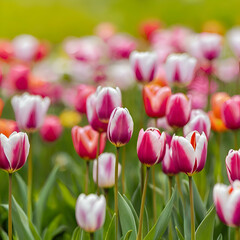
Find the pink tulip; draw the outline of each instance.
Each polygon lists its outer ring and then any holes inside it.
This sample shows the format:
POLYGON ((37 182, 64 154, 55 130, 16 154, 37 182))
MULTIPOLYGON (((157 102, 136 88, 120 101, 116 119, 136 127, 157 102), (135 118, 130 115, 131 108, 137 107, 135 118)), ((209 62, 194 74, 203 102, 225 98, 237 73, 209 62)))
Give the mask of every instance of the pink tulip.
POLYGON ((194 131, 189 133, 186 137, 187 138, 177 136, 173 136, 172 143, 171 141, 172 155, 173 161, 176 162, 177 167, 181 173, 182 172, 183 172, 190 176, 194 175, 196 172, 200 172, 203 168, 205 164, 206 160, 207 152, 207 140, 206 136, 204 132, 203 131, 201 135, 196 131, 194 131))
POLYGON ((12 59, 14 54, 13 51, 13 47, 11 43, 12 42, 10 42, 7 40, 0 40, 0 59, 5 60, 3 61, 8 61, 12 59))
POLYGON ((226 163, 226 167, 228 176, 230 183, 232 183, 236 180, 240 180, 240 149, 237 151, 235 151, 231 149, 228 154, 225 161, 226 163))
POLYGON ((122 101, 121 92, 119 88, 118 87, 115 89, 111 87, 100 87, 100 85, 97 89, 97 94, 96 111, 99 119, 103 122, 108 122, 111 114, 113 110, 117 107, 121 107, 122 105, 122 101))
POLYGON ((88 97, 95 92, 95 87, 87 85, 81 84, 77 87, 77 92, 74 101, 75 108, 79 113, 86 114, 86 102, 88 97))
POLYGON ((197 61, 195 58, 191 57, 186 54, 172 54, 170 55, 169 55, 166 61, 165 68, 167 79, 169 83, 189 84, 193 79, 194 77, 197 61))
POLYGON ((206 113, 202 110, 198 109, 196 110, 192 110, 189 122, 184 126, 183 130, 184 136, 186 136, 191 132, 195 130, 199 132, 200 133, 204 132, 207 138, 209 138, 211 129, 211 123, 207 113, 206 113))
MULTIPOLYGON (((99 187, 106 188, 110 188, 114 186, 115 184, 115 170, 116 158, 114 154, 110 153, 102 153, 98 158, 99 163, 98 178, 98 183, 99 187)), ((97 181, 97 160, 94 160, 93 167, 93 179, 96 184, 97 181)), ((118 178, 121 172, 121 166, 122 165, 118 164, 118 178)))
POLYGON ((4 134, 0 134, 0 168, 8 172, 8 173, 12 173, 20 169, 25 163, 27 159, 29 151, 30 146, 27 134, 22 132, 18 133, 14 132, 7 138, 4 134))
POLYGON ((28 131, 34 131, 41 127, 43 123, 46 113, 50 104, 50 99, 47 97, 43 98, 39 96, 35 95, 30 95, 27 93, 22 94, 24 95, 18 96, 14 96, 12 99, 11 103, 14 110, 17 123, 19 128, 28 131))
POLYGON ((146 83, 151 81, 154 79, 157 69, 157 57, 156 53, 150 52, 139 52, 135 51, 131 53, 130 58, 130 63, 135 74, 135 76, 136 80, 142 83, 146 83))
POLYGON ((46 117, 42 126, 40 130, 40 134, 43 140, 47 142, 52 142, 57 140, 60 136, 62 132, 62 126, 60 120, 57 116, 50 115, 46 117))
POLYGON ((240 58, 240 27, 235 27, 231 29, 227 34, 228 44, 229 42, 230 47, 235 55, 239 58, 240 58))
POLYGON ((77 222, 80 227, 87 232, 94 232, 103 226, 104 222, 105 222, 106 206, 106 201, 104 196, 102 195, 99 196, 95 194, 91 194, 87 195, 83 194, 80 194, 78 198, 76 203, 75 214, 77 222))
POLYGON ((213 193, 213 198, 216 209, 217 214, 220 220, 225 224, 232 227, 239 227, 240 225, 240 215, 239 211, 240 207, 240 182, 236 179, 231 186, 229 186, 222 184, 217 184, 214 186, 213 193))
POLYGON ((99 132, 106 132, 107 130, 108 124, 103 122, 99 120, 96 110, 97 100, 97 93, 95 92, 96 93, 92 94, 87 98, 86 107, 87 118, 89 123, 93 129, 99 132))
POLYGON ((170 126, 183 127, 189 121, 191 110, 191 100, 189 100, 187 96, 181 93, 176 93, 178 94, 174 94, 169 97, 166 110, 166 115, 168 123, 170 126))
POLYGON ((160 133, 160 131, 156 128, 148 128, 145 132, 142 128, 140 131, 138 136, 137 147, 137 154, 139 159, 142 164, 144 164, 149 167, 158 163, 163 159, 165 151, 166 140, 166 136, 164 132, 160 133))
POLYGON ((113 110, 111 115, 109 121, 107 132, 107 135, 108 139, 111 143, 117 147, 123 146, 129 142, 132 136, 133 130, 133 120, 127 108, 122 108, 118 107, 113 110))
POLYGON ((227 128, 232 129, 239 129, 240 127, 240 95, 236 95, 232 97, 224 102, 222 106, 221 113, 222 118, 227 128))

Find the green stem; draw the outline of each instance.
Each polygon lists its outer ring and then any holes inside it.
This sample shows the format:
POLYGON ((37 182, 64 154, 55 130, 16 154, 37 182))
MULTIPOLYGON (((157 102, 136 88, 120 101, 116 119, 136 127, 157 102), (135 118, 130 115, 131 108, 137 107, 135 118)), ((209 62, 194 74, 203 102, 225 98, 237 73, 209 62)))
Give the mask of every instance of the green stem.
POLYGON ((126 151, 126 146, 123 146, 122 157, 122 169, 121 167, 122 171, 121 174, 122 190, 122 194, 125 194, 125 167, 126 151))
POLYGON ((142 238, 142 230, 143 218, 144 210, 145 200, 146 196, 147 184, 149 173, 150 168, 148 166, 147 169, 145 179, 143 191, 141 203, 140 214, 139 223, 139 227, 138 231, 137 240, 141 240, 142 238))
POLYGON ((240 240, 240 238, 239 227, 236 227, 235 230, 235 240, 240 240))
POLYGON ((219 132, 215 133, 217 134, 216 137, 217 138, 216 141, 217 142, 216 153, 217 167, 218 165, 217 170, 218 168, 217 178, 217 182, 222 182, 222 165, 220 152, 221 146, 221 133, 219 132))
POLYGON ((156 210, 157 212, 156 207, 156 194, 155 187, 156 189, 155 174, 155 166, 152 166, 151 171, 152 169, 152 177, 153 191, 152 190, 153 196, 153 200, 152 198, 153 204, 153 211, 154 223, 155 223, 157 218, 156 215, 156 210))
POLYGON ((112 217, 112 215, 109 208, 110 208, 109 203, 109 189, 108 188, 104 188, 104 193, 106 201, 107 209, 108 214, 111 219, 112 217))
POLYGON ((114 192, 115 196, 115 212, 116 216, 115 229, 115 237, 116 235, 115 239, 117 240, 118 236, 118 170, 119 154, 119 147, 116 147, 116 155, 115 172, 115 194, 114 192))
MULTIPOLYGON (((169 240, 172 240, 173 238, 173 234, 172 236, 173 231, 173 227, 171 217, 170 219, 168 231, 169 240)), ((171 198, 172 192, 172 184, 173 176, 168 176, 169 182, 169 199, 171 198)))
POLYGON ((179 175, 177 174, 175 178, 176 178, 177 186, 180 197, 183 205, 185 208, 185 203, 182 191, 181 186, 179 175))
POLYGON ((28 219, 31 220, 32 210, 32 179, 33 171, 32 167, 33 169, 32 156, 32 151, 33 145, 32 147, 33 143, 32 145, 33 142, 32 137, 32 133, 29 133, 29 137, 30 147, 28 159, 28 195, 27 193, 28 199, 28 206, 27 211, 28 215, 28 219))
POLYGON ((88 189, 89 175, 89 166, 90 162, 88 161, 86 161, 86 165, 85 180, 85 192, 86 196, 88 193, 88 189))
POLYGON ((12 173, 9 173, 9 204, 8 219, 8 232, 9 240, 12 240, 12 173))
POLYGON ((235 150, 238 150, 238 131, 236 130, 234 130, 234 138, 235 150))
POLYGON ((194 209, 193 191, 192 182, 192 178, 193 177, 189 176, 189 192, 190 200, 191 216, 191 240, 195 240, 195 224, 194 209))
POLYGON ((171 198, 172 192, 172 186, 173 176, 168 176, 169 182, 169 200, 171 198))
POLYGON ((101 133, 99 133, 98 138, 97 151, 96 155, 97 165, 97 178, 96 183, 97 181, 96 185, 97 183, 97 193, 99 196, 100 191, 99 190, 99 186, 98 182, 99 178, 99 157, 100 147, 101 133))
POLYGON ((90 238, 90 240, 94 240, 94 233, 92 231, 90 234, 89 232, 90 238))

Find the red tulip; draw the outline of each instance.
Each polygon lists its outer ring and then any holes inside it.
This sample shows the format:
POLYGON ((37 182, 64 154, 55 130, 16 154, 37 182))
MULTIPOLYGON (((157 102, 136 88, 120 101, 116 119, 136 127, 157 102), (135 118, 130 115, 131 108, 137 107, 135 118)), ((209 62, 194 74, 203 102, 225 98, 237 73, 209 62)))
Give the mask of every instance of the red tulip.
POLYGON ((6 119, 2 119, 1 117, 0 122, 0 133, 6 135, 4 136, 8 137, 14 132, 19 132, 18 125, 17 127, 17 122, 13 120, 6 119))
POLYGON ((240 180, 240 148, 238 151, 230 150, 227 156, 225 161, 226 163, 226 167, 228 176, 230 183, 232 183, 236 180, 240 180))

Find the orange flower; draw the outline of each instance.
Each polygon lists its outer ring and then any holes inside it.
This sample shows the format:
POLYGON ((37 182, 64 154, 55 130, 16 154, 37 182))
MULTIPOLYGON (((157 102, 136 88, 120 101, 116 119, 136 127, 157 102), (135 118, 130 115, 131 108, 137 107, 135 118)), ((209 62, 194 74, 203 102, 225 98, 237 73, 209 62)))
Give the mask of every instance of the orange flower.
POLYGON ((230 98, 230 97, 227 93, 223 92, 220 92, 213 94, 211 100, 211 105, 213 112, 214 116, 217 118, 221 119, 221 109, 224 102, 230 98))
POLYGON ((0 133, 4 134, 7 138, 8 137, 15 131, 17 131, 18 133, 19 130, 17 126, 17 125, 16 121, 7 119, 0 119, 0 133))
POLYGON ((0 116, 1 118, 3 107, 4 107, 4 103, 2 99, 0 97, 0 116))
POLYGON ((219 132, 223 132, 227 130, 227 129, 221 118, 216 117, 213 111, 212 111, 208 112, 208 113, 211 123, 211 127, 213 131, 219 132))

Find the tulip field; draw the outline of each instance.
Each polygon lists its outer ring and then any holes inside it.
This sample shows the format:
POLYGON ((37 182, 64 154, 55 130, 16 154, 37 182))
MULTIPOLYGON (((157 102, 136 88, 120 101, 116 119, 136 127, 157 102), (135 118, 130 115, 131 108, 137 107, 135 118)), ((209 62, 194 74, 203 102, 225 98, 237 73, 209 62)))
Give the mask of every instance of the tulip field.
POLYGON ((240 25, 233 26, 225 31, 214 21, 198 32, 186 26, 175 25, 167 27, 158 19, 149 19, 140 23, 137 36, 121 31, 111 22, 101 22, 92 30, 92 35, 67 37, 57 44, 25 33, 9 38, 0 38, 0 181, 0 239, 7 240, 167 240, 240 240, 240 25))

